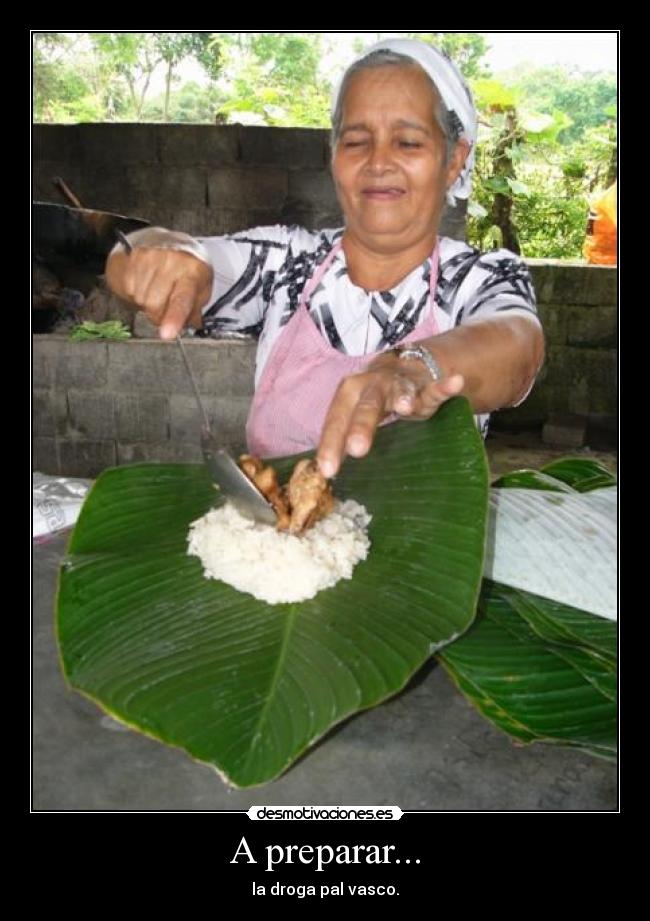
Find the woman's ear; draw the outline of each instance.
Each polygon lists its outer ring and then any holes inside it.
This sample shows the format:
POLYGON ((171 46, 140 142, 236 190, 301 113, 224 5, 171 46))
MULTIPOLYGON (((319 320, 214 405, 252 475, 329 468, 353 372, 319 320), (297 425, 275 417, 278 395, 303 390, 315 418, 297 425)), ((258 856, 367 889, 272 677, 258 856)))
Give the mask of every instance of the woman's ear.
POLYGON ((470 152, 471 146, 470 142, 465 139, 460 139, 456 144, 452 153, 447 169, 447 189, 450 189, 460 174, 470 152))

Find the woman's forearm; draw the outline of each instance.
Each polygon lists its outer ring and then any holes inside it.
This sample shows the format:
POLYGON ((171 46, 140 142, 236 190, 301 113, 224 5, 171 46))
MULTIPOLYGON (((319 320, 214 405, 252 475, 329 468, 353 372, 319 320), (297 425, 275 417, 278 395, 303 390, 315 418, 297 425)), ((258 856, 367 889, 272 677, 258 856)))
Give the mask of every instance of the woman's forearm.
POLYGON ((544 357, 544 336, 538 324, 523 317, 501 317, 460 326, 419 343, 427 348, 435 358, 445 376, 461 374, 465 381, 462 394, 467 397, 476 413, 487 412, 514 405, 526 395, 542 365, 544 357))

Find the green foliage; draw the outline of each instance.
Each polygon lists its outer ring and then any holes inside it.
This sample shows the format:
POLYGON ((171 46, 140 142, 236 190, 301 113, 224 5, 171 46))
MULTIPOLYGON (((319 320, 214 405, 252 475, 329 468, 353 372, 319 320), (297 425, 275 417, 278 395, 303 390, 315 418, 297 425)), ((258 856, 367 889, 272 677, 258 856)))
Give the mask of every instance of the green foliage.
POLYGON ((497 194, 512 201, 511 216, 524 257, 581 259, 587 223, 590 196, 594 189, 609 186, 616 166, 616 124, 604 114, 601 90, 612 83, 607 74, 598 82, 593 75, 568 75, 558 68, 554 85, 548 81, 549 70, 540 72, 540 92, 534 91, 536 71, 527 73, 522 83, 505 85, 494 80, 475 81, 472 86, 480 116, 480 132, 476 155, 473 198, 469 208, 468 240, 481 250, 503 246, 502 230, 493 224, 493 203, 497 194), (599 93, 587 93, 584 101, 585 111, 578 113, 574 105, 568 112, 556 105, 560 99, 572 99, 578 91, 566 83, 573 78, 580 87, 600 87, 599 93), (519 133, 509 139, 505 133, 508 113, 516 120, 519 133), (596 123, 576 134, 576 118, 581 125, 596 123), (505 154, 511 164, 506 177, 502 159, 505 154), (551 84, 558 92, 550 93, 551 84))
POLYGON ((321 54, 321 36, 317 33, 222 33, 215 37, 221 44, 225 75, 229 79, 231 88, 220 111, 231 122, 280 126, 329 127, 330 85, 319 76, 318 70, 321 54))
POLYGON ((475 104, 478 109, 487 113, 499 113, 514 107, 518 103, 519 95, 516 91, 505 86, 497 80, 489 79, 481 79, 472 82, 472 88, 475 104))
POLYGON ((481 60, 489 48, 486 39, 478 33, 444 32, 411 32, 404 35, 430 44, 441 50, 455 62, 465 77, 470 78, 480 78, 488 75, 488 68, 481 60))
POLYGON ((511 72, 508 83, 515 82, 531 109, 541 113, 564 112, 570 120, 563 133, 562 140, 568 144, 579 141, 587 129, 606 125, 608 120, 616 117, 617 84, 615 75, 607 73, 585 73, 565 67, 557 66, 552 68, 537 69, 517 76, 511 72))
POLYGON ((131 333, 128 328, 120 321, 107 321, 99 323, 91 321, 86 321, 75 327, 70 334, 71 341, 84 341, 98 339, 108 339, 123 340, 131 338, 131 333))
POLYGON ((71 62, 75 44, 72 38, 60 33, 36 33, 34 37, 33 50, 33 102, 36 121, 48 121, 64 123, 90 120, 97 117, 101 118, 102 108, 101 103, 94 92, 88 74, 71 62))
MULTIPOLYGON (((207 86, 201 86, 193 80, 182 84, 178 90, 171 92, 169 101, 168 120, 173 123, 192 123, 199 124, 214 123, 216 112, 220 110, 225 99, 224 93, 212 83, 207 86)), ((164 116, 165 97, 163 93, 146 102, 143 108, 142 116, 145 121, 161 121, 164 116)))

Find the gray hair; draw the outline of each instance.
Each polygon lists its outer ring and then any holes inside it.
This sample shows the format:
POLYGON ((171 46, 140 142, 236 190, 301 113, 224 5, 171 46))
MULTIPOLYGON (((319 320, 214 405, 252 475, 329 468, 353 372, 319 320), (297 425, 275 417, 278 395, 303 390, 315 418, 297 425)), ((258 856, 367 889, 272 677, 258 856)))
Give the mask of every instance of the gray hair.
POLYGON ((385 66, 402 67, 416 67, 424 72, 431 86, 435 91, 436 102, 433 114, 434 120, 439 126, 446 140, 445 151, 445 166, 449 161, 459 137, 457 122, 447 108, 430 76, 414 59, 387 49, 380 49, 353 63, 345 73, 341 83, 332 120, 331 146, 333 151, 340 135, 343 115, 343 104, 350 80, 354 74, 367 69, 374 69, 385 66))

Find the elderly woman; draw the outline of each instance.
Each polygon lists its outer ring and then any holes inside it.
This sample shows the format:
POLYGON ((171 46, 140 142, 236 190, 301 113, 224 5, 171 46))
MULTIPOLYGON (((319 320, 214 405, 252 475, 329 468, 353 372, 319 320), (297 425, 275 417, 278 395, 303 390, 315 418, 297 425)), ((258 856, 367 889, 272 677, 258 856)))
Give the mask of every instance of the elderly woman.
POLYGON ((429 419, 444 401, 460 393, 468 398, 484 433, 490 410, 519 404, 529 392, 543 359, 543 338, 528 270, 516 256, 505 250, 482 254, 462 243, 437 235, 444 203, 469 196, 477 126, 470 92, 454 65, 437 50, 413 40, 388 40, 375 45, 349 67, 334 95, 332 173, 345 220, 344 228, 311 232, 296 226, 263 227, 222 237, 199 239, 153 227, 130 235, 131 256, 119 244, 108 259, 107 278, 116 293, 141 308, 159 326, 162 339, 173 339, 186 324, 207 331, 252 331, 259 335, 254 396, 246 428, 249 450, 264 457, 285 455, 315 448, 322 474, 333 477, 346 453, 359 458, 370 450, 377 425, 400 417, 415 420, 429 419))

